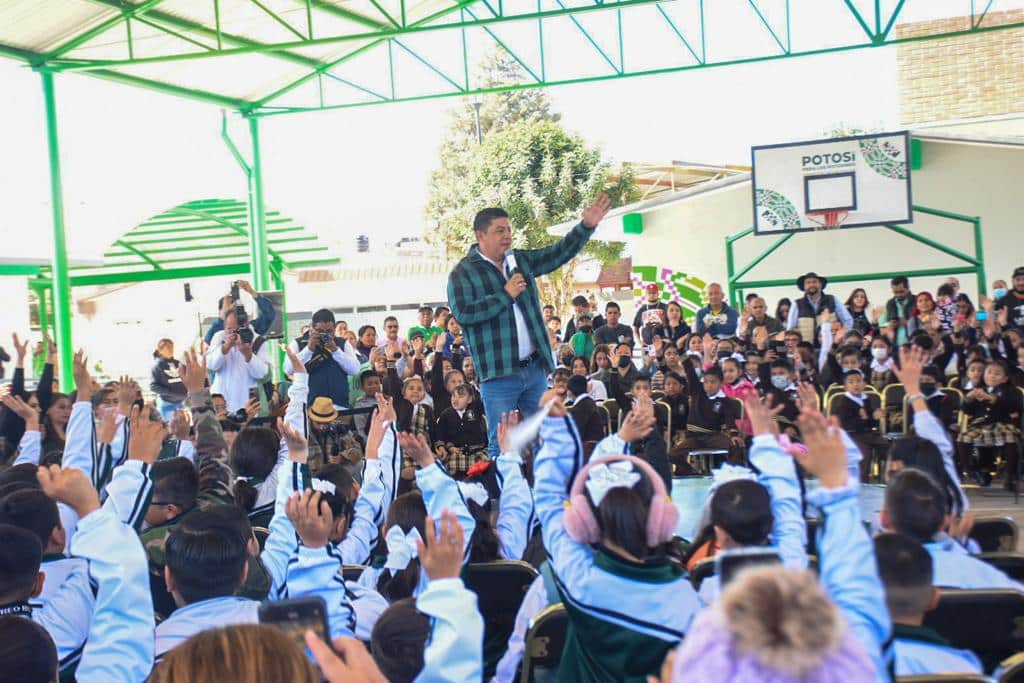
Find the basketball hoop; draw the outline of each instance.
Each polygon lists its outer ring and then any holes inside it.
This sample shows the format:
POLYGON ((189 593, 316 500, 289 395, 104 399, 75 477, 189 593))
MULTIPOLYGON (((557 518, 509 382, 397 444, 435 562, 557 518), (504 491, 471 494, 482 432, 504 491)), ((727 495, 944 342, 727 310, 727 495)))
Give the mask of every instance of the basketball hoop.
POLYGON ((845 221, 849 214, 849 210, 827 210, 825 211, 810 212, 806 214, 807 218, 819 226, 819 229, 835 229, 840 228, 845 221))

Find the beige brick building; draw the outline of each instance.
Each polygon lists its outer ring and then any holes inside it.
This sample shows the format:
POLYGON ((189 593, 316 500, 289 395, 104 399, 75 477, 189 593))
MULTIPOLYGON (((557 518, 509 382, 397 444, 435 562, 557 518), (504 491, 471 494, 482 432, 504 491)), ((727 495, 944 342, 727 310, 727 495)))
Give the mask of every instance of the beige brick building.
MULTIPOLYGON (((1024 115, 1024 27, 940 40, 905 43, 897 46, 897 58, 901 122, 908 125, 1018 114, 1024 115)), ((967 29, 970 21, 969 16, 901 24, 893 32, 897 39, 967 29)), ((984 16, 980 26, 992 26, 1024 21, 1024 10, 1016 9, 999 12, 993 11, 984 16)))

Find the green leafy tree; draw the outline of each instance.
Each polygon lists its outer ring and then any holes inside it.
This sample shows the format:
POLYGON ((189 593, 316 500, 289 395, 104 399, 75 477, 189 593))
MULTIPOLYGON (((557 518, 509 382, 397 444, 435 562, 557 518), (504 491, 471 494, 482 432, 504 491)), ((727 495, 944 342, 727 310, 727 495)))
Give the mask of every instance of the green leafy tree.
MULTIPOLYGON (((508 211, 513 228, 513 245, 517 248, 537 248, 555 241, 546 231, 550 226, 578 217, 584 204, 600 191, 608 192, 615 206, 634 200, 637 194, 634 178, 627 166, 612 182, 611 166, 601 159, 600 151, 564 129, 543 90, 521 90, 485 95, 480 108, 481 143, 477 143, 476 114, 471 103, 456 108, 440 154, 440 166, 433 176, 425 214, 437 228, 428 234, 427 240, 442 247, 449 259, 461 258, 475 241, 471 223, 478 209, 497 205, 508 211)), ((564 311, 570 306, 575 266, 583 259, 596 259, 605 264, 620 259, 623 244, 590 241, 581 254, 540 282, 544 299, 564 311)), ((486 86, 516 80, 521 71, 519 65, 510 58, 495 54, 484 66, 481 82, 486 86)))

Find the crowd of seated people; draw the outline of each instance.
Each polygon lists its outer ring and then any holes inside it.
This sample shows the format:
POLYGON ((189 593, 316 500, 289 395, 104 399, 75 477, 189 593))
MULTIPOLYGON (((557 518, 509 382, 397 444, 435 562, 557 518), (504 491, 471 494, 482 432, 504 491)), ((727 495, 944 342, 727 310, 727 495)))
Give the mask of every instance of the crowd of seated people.
POLYGON ((991 674, 1023 644, 962 642, 943 607, 965 598, 962 620, 985 619, 970 607, 971 591, 1001 591, 1024 602, 1020 573, 983 550, 963 482, 987 486, 996 476, 1016 486, 1024 377, 1024 267, 976 307, 952 282, 914 296, 905 277, 892 279, 893 299, 873 308, 860 288, 845 299, 826 292, 827 278, 810 272, 795 282, 802 295, 772 309, 754 294, 741 312, 729 306, 719 285, 708 286, 708 304, 688 323, 680 306, 649 287, 630 328, 613 301, 601 311, 586 297, 575 298, 565 331, 553 306, 545 310, 555 368, 537 414, 485 415, 470 349, 449 309, 420 309, 418 324, 403 334, 395 317, 354 331, 324 308, 286 349, 285 381, 273 385, 264 327, 227 304, 209 344, 175 357, 172 341, 160 339, 148 388, 126 376, 104 385, 93 380, 84 351, 75 356, 72 394, 54 391, 52 342, 35 391, 25 389, 26 342, 15 336, 13 381, 0 392, 4 458, 0 476, 0 667, 17 681, 514 681, 523 679, 571 681, 873 681, 920 674, 991 674), (680 530, 680 510, 670 497, 679 478, 697 474, 709 485, 694 532, 680 530), (326 628, 282 632, 268 605, 320 604, 326 628), (885 483, 884 502, 870 519, 863 519, 862 482, 885 483), (558 650, 543 657, 530 641, 545 624, 557 632, 558 650), (487 422, 498 425, 497 447, 488 441, 487 422))

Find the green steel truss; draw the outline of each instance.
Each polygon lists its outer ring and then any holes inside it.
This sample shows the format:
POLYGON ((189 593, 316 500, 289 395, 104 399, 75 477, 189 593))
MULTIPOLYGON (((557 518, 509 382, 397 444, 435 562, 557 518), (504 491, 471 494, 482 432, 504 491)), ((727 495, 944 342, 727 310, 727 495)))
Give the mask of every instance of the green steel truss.
POLYGON ((949 0, 963 3, 963 22, 942 33, 896 37, 894 29, 908 6, 926 4, 932 0, 813 0, 766 0, 344 0, 236 0, 228 13, 226 0, 74 0, 99 9, 94 23, 56 47, 37 52, 10 42, 0 28, 0 54, 18 58, 47 73, 78 72, 207 102, 253 116, 342 108, 623 78, 827 53, 1019 27, 1024 24, 993 21, 998 0, 949 0), (506 52, 522 66, 523 80, 484 88, 471 77, 477 59, 493 49, 506 52), (747 21, 762 37, 738 46, 730 38, 731 26, 718 18, 726 7, 733 22, 747 21), (240 77, 213 84, 201 68, 212 60, 238 63, 240 77), (811 32, 795 30, 822 7, 830 5, 834 19, 811 32), (242 59, 263 58, 259 64, 276 67, 273 78, 261 79, 242 59), (574 59, 566 57, 569 40, 578 45, 574 59), (668 42, 655 40, 653 24, 668 42), (639 30, 636 18, 647 17, 639 30), (592 60, 577 58, 581 50, 592 60))
MULTIPOLYGON (((208 199, 189 202, 168 210, 138 225, 114 242, 104 254, 102 265, 72 265, 68 268, 70 286, 91 286, 244 274, 252 269, 248 223, 249 208, 246 202, 230 199, 208 199)), ((318 237, 292 219, 274 210, 265 210, 268 267, 277 271, 338 265, 340 259, 329 254, 329 247, 320 243, 318 237)), ((38 282, 49 285, 52 269, 46 266, 40 268, 38 282)), ((269 282, 259 287, 269 290, 269 282)))
MULTIPOLYGON (((887 230, 920 243, 929 248, 959 261, 953 265, 935 268, 885 272, 854 273, 827 275, 830 283, 887 280, 898 275, 910 277, 930 277, 948 275, 973 274, 976 278, 978 293, 983 294, 987 293, 981 219, 976 216, 969 216, 914 204, 913 212, 968 224, 972 231, 974 256, 916 233, 905 226, 891 225, 859 229, 873 232, 877 229, 887 230)), ((748 263, 738 269, 735 263, 734 244, 739 241, 754 234, 754 228, 750 227, 725 238, 726 260, 730 300, 737 310, 742 310, 746 291, 762 288, 785 286, 790 287, 794 285, 794 279, 747 279, 753 270, 798 233, 789 233, 779 236, 748 263)))

